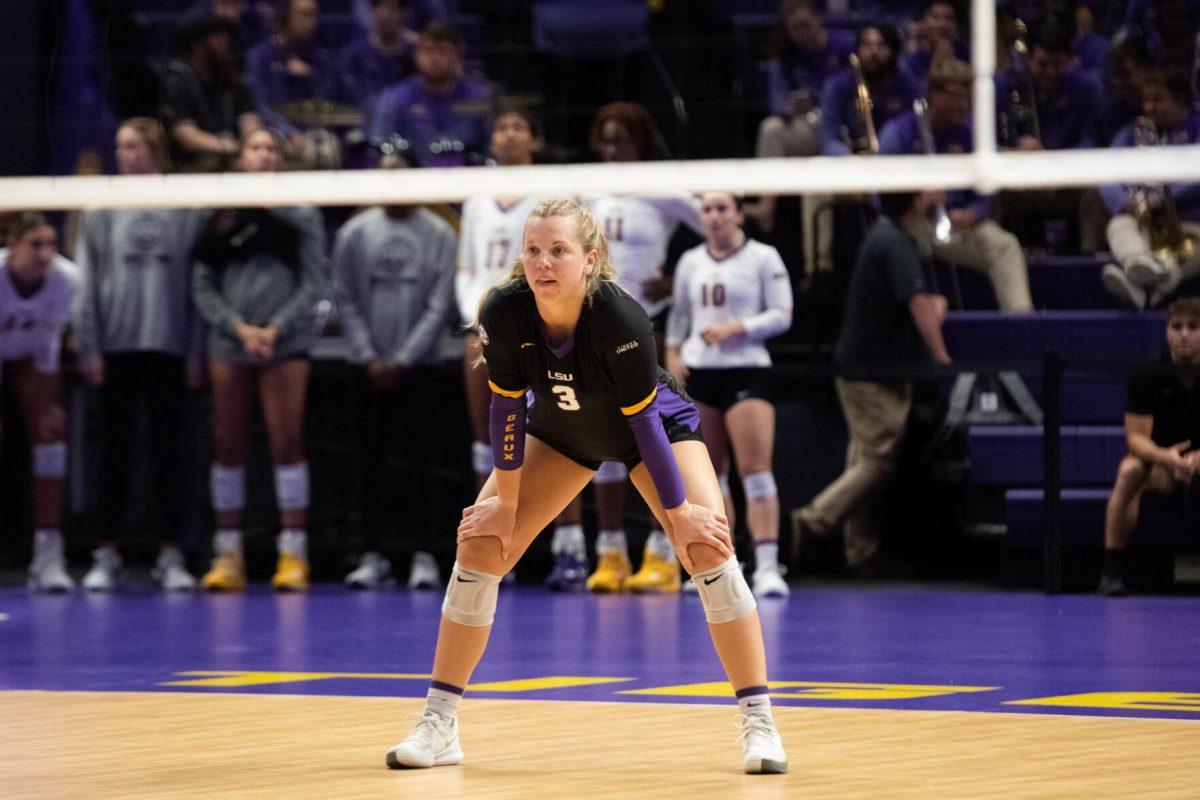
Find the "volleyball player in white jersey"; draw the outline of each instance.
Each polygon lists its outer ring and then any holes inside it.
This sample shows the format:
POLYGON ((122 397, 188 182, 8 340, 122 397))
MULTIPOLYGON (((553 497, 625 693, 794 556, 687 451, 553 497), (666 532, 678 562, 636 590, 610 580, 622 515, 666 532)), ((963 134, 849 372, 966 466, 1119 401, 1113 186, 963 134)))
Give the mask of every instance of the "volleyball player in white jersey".
POLYGON ((67 572, 61 528, 64 477, 66 469, 65 414, 60 403, 59 361, 63 328, 68 322, 80 279, 74 264, 57 254, 57 233, 40 213, 27 212, 16 215, 9 225, 6 237, 8 247, 0 252, 0 377, 11 380, 32 447, 32 498, 36 530, 28 583, 34 591, 61 592, 70 590, 75 584, 67 572))
POLYGON ((744 218, 740 201, 728 192, 710 192, 701 196, 701 219, 706 242, 680 257, 674 280, 674 301, 668 318, 666 367, 700 405, 702 431, 720 481, 728 518, 734 519, 728 479, 731 446, 746 499, 746 521, 755 544, 756 567, 751 581, 757 596, 786 596, 789 592, 778 563, 779 502, 771 464, 776 414, 770 401, 769 384, 771 359, 763 341, 787 330, 791 323, 793 300, 788 272, 776 248, 747 238, 742 229, 744 218))
MULTIPOLYGON (((700 233, 697 200, 682 194, 668 197, 600 196, 585 198, 594 215, 604 227, 620 284, 644 307, 654 323, 659 342, 671 296, 671 279, 663 273, 670 240, 681 223, 700 233)), ((679 566, 666 535, 659 529, 650 530, 639 571, 633 575, 623 524, 627 472, 620 464, 605 462, 593 480, 599 531, 596 546, 598 565, 586 584, 591 591, 676 592, 680 588, 679 566)), ((652 118, 642 105, 618 101, 599 109, 590 133, 590 147, 600 161, 614 163, 662 159, 661 137, 652 118)))

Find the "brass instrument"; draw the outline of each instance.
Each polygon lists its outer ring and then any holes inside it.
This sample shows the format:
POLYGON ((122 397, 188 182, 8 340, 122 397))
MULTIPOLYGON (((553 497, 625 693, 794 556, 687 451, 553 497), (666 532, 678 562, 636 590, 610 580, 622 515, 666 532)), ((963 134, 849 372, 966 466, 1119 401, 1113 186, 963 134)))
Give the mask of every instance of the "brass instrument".
POLYGON ((872 115, 873 103, 862 71, 861 63, 856 53, 850 53, 849 62, 853 72, 856 85, 856 99, 855 104, 861 126, 862 136, 851 139, 851 148, 853 152, 860 154, 864 153, 873 154, 878 153, 879 143, 872 115))
MULTIPOLYGON (((928 155, 933 155, 937 152, 929 116, 928 104, 925 98, 919 98, 913 101, 913 110, 917 118, 924 152, 928 155)), ((954 231, 944 202, 938 204, 934 211, 935 240, 939 244, 946 245, 955 242, 958 237, 954 231)))
MULTIPOLYGON (((1166 184, 1154 185, 1140 184, 1131 187, 1130 201, 1133 208, 1133 214, 1148 239, 1154 256, 1165 264, 1177 266, 1200 255, 1200 237, 1183 230, 1170 186, 1166 184)), ((1153 120, 1145 116, 1138 116, 1133 123, 1134 145, 1138 147, 1158 146, 1160 142, 1158 130, 1153 120)))
POLYGON ((1008 105, 1002 138, 1007 145, 1015 147, 1022 136, 1028 135, 1042 142, 1039 116, 1037 108, 1033 81, 1028 69, 1028 28, 1022 20, 1016 18, 1013 22, 1014 39, 1010 53, 1009 74, 1011 78, 1009 90, 1008 105))

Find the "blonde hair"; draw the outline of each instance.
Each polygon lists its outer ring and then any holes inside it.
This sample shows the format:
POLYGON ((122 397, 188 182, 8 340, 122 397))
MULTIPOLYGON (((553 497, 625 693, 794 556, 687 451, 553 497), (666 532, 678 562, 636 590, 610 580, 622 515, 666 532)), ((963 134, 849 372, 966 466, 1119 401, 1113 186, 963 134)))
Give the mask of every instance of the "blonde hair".
MULTIPOLYGON (((585 276, 585 303, 590 304, 596 292, 606 284, 617 285, 617 273, 611 261, 610 252, 603 229, 591 212, 581 204, 568 198, 555 198, 540 202, 528 215, 526 222, 531 219, 543 219, 559 217, 570 218, 575 221, 575 232, 585 254, 593 250, 597 251, 597 258, 593 270, 585 276)), ((479 330, 479 315, 484 305, 496 290, 509 287, 529 288, 522 257, 518 257, 507 275, 486 291, 480 300, 475 319, 469 328, 479 330)), ((483 363, 482 354, 475 363, 483 363)))

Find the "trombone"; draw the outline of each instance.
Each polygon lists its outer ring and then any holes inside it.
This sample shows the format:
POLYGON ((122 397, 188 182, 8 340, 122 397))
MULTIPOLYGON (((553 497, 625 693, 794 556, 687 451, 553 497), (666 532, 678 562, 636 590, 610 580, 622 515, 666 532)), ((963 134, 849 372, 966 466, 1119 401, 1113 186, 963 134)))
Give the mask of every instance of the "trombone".
POLYGON ((868 153, 873 154, 878 152, 879 144, 872 115, 873 103, 863 73, 860 60, 855 52, 849 55, 849 62, 853 71, 856 87, 856 96, 855 105, 863 135, 850 142, 852 151, 858 154, 868 153))
MULTIPOLYGON (((930 155, 936 154, 936 146, 929 117, 928 104, 926 98, 919 98, 913 101, 913 110, 918 122, 922 145, 925 154, 930 155)), ((946 245, 954 243, 959 237, 954 231, 944 201, 936 207, 934 214, 935 241, 939 244, 946 245)))
MULTIPOLYGON (((1133 215, 1149 241, 1154 256, 1165 264, 1177 266, 1200 255, 1200 237, 1183 230, 1170 186, 1164 183, 1155 185, 1149 184, 1140 184, 1130 187, 1130 201, 1133 208, 1133 215)), ((1151 147, 1161 144, 1156 124, 1147 116, 1138 116, 1133 123, 1133 142, 1136 147, 1151 147)))

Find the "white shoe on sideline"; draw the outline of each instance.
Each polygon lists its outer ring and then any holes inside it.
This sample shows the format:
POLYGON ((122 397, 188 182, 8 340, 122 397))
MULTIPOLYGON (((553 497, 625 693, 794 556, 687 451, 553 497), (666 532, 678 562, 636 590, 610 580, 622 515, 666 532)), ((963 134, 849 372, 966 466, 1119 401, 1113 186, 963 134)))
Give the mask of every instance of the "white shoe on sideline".
POLYGON ((69 592, 75 587, 75 583, 67 571, 65 559, 61 552, 37 554, 31 563, 28 571, 27 584, 28 588, 34 592, 55 593, 62 593, 69 592))
POLYGON ((1107 291, 1123 303, 1138 309, 1142 309, 1146 306, 1147 298, 1147 293, 1145 289, 1134 285, 1121 267, 1115 264, 1108 264, 1102 269, 1101 278, 1102 284, 1107 291))
POLYGON ((765 564, 756 568, 752 576, 752 591, 755 596, 761 598, 776 598, 789 596, 790 590, 783 577, 786 568, 778 564, 765 564))
POLYGON ((1126 266, 1126 274, 1131 282, 1142 287, 1151 287, 1162 283, 1169 278, 1169 273, 1165 265, 1152 256, 1147 255, 1132 259, 1126 266))
POLYGON ((361 556, 355 569, 345 577, 344 581, 347 586, 357 589, 372 590, 391 585, 395 583, 390 562, 381 554, 377 552, 368 552, 361 556))
POLYGON ((781 774, 787 772, 787 759, 779 734, 771 717, 760 715, 741 715, 737 723, 740 729, 740 738, 744 752, 743 770, 746 774, 781 774))
POLYGON ((407 583, 408 589, 429 590, 440 588, 442 584, 437 563, 433 555, 424 551, 419 551, 414 554, 407 583))
POLYGON ((198 585, 195 578, 187 569, 183 555, 178 549, 170 548, 161 552, 152 573, 153 578, 158 581, 162 589, 169 592, 177 592, 194 591, 198 585))
POLYGON ((403 741, 389 750, 386 757, 387 766, 391 769, 418 768, 459 764, 464 758, 459 739, 458 719, 450 719, 426 708, 416 724, 403 741))
POLYGON ((118 574, 122 566, 122 560, 114 548, 106 546, 93 550, 93 565, 86 574, 82 583, 84 589, 94 592, 111 592, 115 590, 118 582, 118 574))

